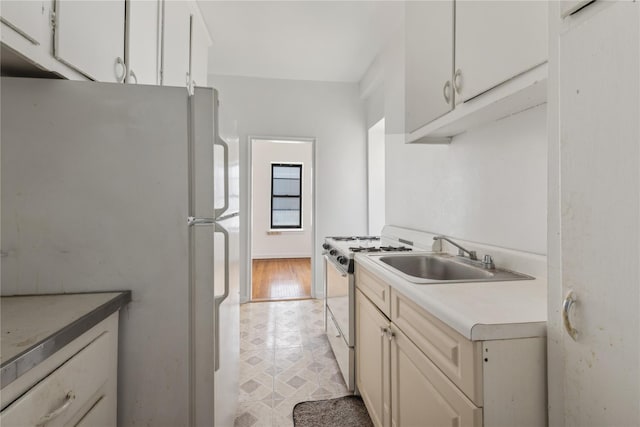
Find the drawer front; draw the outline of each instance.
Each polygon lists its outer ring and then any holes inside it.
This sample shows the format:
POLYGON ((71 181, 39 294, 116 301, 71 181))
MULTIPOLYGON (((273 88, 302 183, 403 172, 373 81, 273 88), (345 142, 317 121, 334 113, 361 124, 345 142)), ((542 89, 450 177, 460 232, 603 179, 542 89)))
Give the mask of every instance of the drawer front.
POLYGON ((0 419, 3 426, 40 425, 47 415, 58 414, 53 416, 47 426, 63 425, 85 408, 92 405, 104 395, 104 386, 110 379, 110 372, 111 364, 107 361, 115 357, 113 345, 109 332, 105 332, 77 353, 2 412, 0 419))
POLYGON ((395 335, 391 343, 391 380, 392 412, 392 425, 397 427, 408 426, 438 426, 481 427, 483 422, 483 410, 475 405, 435 366, 431 360, 427 357, 400 331, 392 325, 392 329, 395 335))
POLYGON ((481 342, 474 342, 470 341, 401 294, 392 289, 391 296, 391 319, 424 354, 454 383, 478 406, 482 406, 482 351, 481 342))
POLYGON ((356 287, 367 297, 388 317, 390 317, 391 300, 390 297, 390 286, 383 282, 377 278, 367 270, 356 263, 355 275, 356 287))

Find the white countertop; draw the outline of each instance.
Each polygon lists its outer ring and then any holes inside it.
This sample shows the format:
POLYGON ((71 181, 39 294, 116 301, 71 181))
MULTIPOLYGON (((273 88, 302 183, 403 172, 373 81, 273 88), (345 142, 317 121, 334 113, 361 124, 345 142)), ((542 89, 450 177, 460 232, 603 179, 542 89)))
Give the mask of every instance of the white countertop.
POLYGON ((57 332, 123 294, 122 292, 102 293, 21 296, 0 297, 1 338, 0 343, 0 363, 4 363, 50 337, 57 332))
POLYGON ((547 286, 546 277, 538 277, 533 280, 436 284, 413 284, 379 264, 366 254, 357 254, 355 259, 358 264, 373 273, 385 282, 470 340, 475 341, 546 336, 547 304, 547 286))

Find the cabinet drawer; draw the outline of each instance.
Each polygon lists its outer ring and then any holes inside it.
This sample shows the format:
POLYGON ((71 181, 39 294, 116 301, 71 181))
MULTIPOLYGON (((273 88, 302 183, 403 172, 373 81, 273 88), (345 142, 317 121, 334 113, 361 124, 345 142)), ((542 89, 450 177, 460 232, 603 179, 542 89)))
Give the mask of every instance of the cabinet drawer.
POLYGON ((390 317, 391 306, 390 291, 390 286, 375 277, 367 270, 356 264, 355 273, 356 287, 366 296, 388 317, 390 317))
POLYGON ((391 296, 391 319, 424 354, 478 406, 482 406, 482 351, 481 342, 474 342, 470 341, 401 294, 392 289, 391 296))
POLYGON ((476 406, 425 356, 408 337, 392 325, 394 337, 391 343, 391 368, 392 426, 438 426, 481 427, 483 422, 483 409, 476 406))
MULTIPOLYGON (((109 375, 111 364, 107 362, 111 357, 113 350, 109 332, 105 332, 85 347, 36 385, 28 392, 10 405, 2 413, 0 419, 3 426, 39 425, 46 415, 64 407, 64 409, 58 411, 59 415, 50 421, 46 426, 63 425, 83 410, 86 411, 104 395, 103 386, 110 380, 109 375)), ((112 411, 115 418, 115 406, 112 411)))

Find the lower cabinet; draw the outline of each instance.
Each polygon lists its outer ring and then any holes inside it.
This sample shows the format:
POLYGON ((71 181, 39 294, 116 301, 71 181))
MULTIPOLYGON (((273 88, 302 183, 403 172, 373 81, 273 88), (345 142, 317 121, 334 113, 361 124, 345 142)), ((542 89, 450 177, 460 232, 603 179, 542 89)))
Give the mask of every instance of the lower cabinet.
POLYGON ((110 316, 13 382, 3 389, 3 396, 17 395, 16 399, 0 412, 0 425, 5 426, 53 426, 62 425, 85 426, 117 426, 117 351, 118 311, 110 316))
POLYGON ((356 275, 356 350, 356 384, 375 426, 380 427, 430 427, 453 426, 459 427, 546 426, 547 413, 546 390, 546 337, 539 337, 484 341, 470 341, 387 285, 386 293, 391 295, 391 314, 388 318, 369 297, 370 287, 359 287, 359 277, 356 275))
POLYGON ((475 406, 400 330, 392 327, 390 344, 391 350, 390 362, 391 366, 392 426, 482 426, 482 409, 475 406))
POLYGON ((388 319, 357 289, 356 294, 356 383, 375 426, 389 426, 391 421, 390 369, 390 347, 387 333, 390 325, 388 319))

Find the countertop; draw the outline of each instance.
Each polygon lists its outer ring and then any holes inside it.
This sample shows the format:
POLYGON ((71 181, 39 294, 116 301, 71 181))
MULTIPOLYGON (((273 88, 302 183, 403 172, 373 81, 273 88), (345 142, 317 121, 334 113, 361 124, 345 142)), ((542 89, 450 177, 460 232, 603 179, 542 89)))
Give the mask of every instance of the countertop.
POLYGON ((477 341, 546 336, 547 304, 547 279, 538 277, 532 280, 507 281, 503 282, 476 282, 418 285, 410 282, 382 266, 365 254, 356 254, 356 262, 380 278, 402 294, 470 340, 477 341))
POLYGON ((48 295, 6 296, 0 298, 1 333, 0 342, 1 386, 4 387, 88 330, 131 301, 131 291, 48 295))

